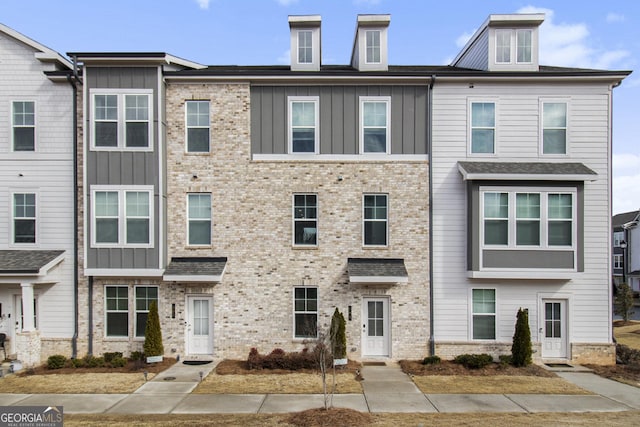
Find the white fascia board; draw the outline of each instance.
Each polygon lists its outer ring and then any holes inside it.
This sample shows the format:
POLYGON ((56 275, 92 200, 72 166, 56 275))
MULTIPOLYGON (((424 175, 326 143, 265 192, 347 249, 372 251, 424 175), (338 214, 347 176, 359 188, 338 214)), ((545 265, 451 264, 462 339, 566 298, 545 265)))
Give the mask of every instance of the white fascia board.
POLYGON ((545 269, 528 270, 516 269, 511 270, 507 269, 503 269, 500 270, 467 271, 467 277, 474 279, 494 279, 545 280, 567 280, 574 279, 581 274, 574 270, 558 269, 559 270, 545 269))
POLYGON ((63 252, 58 256, 45 265, 41 267, 39 271, 38 276, 44 276, 48 274, 50 270, 57 266, 59 264, 64 260, 66 252, 63 252))
POLYGON ((350 276, 349 279, 350 283, 376 284, 383 284, 404 283, 408 283, 408 276, 350 276))
POLYGON ((409 155, 393 154, 389 155, 383 154, 379 155, 373 154, 334 155, 330 154, 325 154, 315 155, 311 154, 307 155, 301 154, 252 154, 252 160, 256 162, 306 162, 310 163, 319 162, 376 162, 380 163, 389 162, 424 162, 428 161, 428 155, 409 155))
POLYGON ((595 181, 598 179, 598 175, 588 174, 511 174, 489 173, 469 173, 464 169, 463 165, 458 164, 458 168, 464 180, 498 180, 521 181, 595 181))
POLYGON ((100 268, 85 268, 84 273, 85 276, 110 277, 162 277, 164 270, 162 269, 122 269, 100 268))
POLYGON ((222 282, 223 274, 219 275, 164 275, 163 278, 164 281, 179 282, 204 283, 217 283, 222 282))
POLYGON ((374 84, 390 84, 388 83, 412 85, 421 84, 428 85, 432 80, 431 75, 417 76, 395 76, 383 75, 383 77, 368 75, 338 76, 332 75, 298 75, 294 76, 278 75, 248 75, 240 77, 235 75, 229 75, 225 76, 217 75, 210 76, 194 75, 187 75, 173 76, 164 76, 164 79, 169 82, 222 82, 230 84, 255 83, 261 82, 269 85, 278 84, 283 85, 300 84, 301 80, 308 84, 314 83, 323 84, 328 84, 343 83, 369 85, 374 84))

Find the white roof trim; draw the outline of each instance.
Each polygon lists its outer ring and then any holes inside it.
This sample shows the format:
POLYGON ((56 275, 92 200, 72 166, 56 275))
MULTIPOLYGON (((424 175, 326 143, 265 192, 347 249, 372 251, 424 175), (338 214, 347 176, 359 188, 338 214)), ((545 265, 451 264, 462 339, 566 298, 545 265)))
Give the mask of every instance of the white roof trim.
POLYGON ((122 276, 123 277, 161 277, 163 273, 164 269, 122 269, 100 268, 86 268, 84 271, 84 276, 116 277, 122 276))
POLYGON ((182 282, 190 282, 194 283, 211 282, 217 283, 221 282, 224 274, 224 272, 219 275, 163 275, 163 281, 182 282))
POLYGON ((575 279, 580 273, 574 270, 560 269, 555 270, 553 269, 502 269, 500 270, 467 271, 467 277, 477 279, 510 279, 549 280, 564 280, 575 279))
POLYGON ((349 276, 350 283, 358 283, 377 284, 400 283, 408 283, 408 276, 349 276))
POLYGON ((71 61, 70 61, 55 51, 18 32, 7 26, 0 23, 0 31, 21 42, 39 51, 34 54, 35 58, 43 62, 58 62, 69 69, 73 68, 71 61))
POLYGON ((598 175, 588 174, 525 174, 477 173, 468 173, 462 165, 458 164, 458 168, 464 180, 489 180, 530 181, 556 181, 560 180, 567 181, 595 181, 598 179, 598 175))

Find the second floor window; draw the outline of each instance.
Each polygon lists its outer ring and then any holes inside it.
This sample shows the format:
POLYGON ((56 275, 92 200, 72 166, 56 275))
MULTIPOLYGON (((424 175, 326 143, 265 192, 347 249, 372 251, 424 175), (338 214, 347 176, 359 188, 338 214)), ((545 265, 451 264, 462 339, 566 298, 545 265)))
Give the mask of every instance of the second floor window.
POLYGON ((13 193, 13 214, 13 243, 20 244, 24 243, 31 244, 36 243, 36 194, 32 193, 13 193))
POLYGON ((620 247, 620 244, 623 240, 624 242, 624 231, 613 232, 613 243, 614 247, 620 247))
POLYGON ((517 30, 507 29, 501 29, 495 31, 495 62, 499 64, 506 64, 513 63, 515 57, 515 63, 520 64, 526 64, 532 62, 533 43, 532 38, 534 33, 529 29, 521 29, 517 30))
POLYGON ((127 93, 93 93, 92 99, 93 105, 92 128, 92 148, 106 150, 110 149, 133 150, 143 150, 151 148, 151 131, 152 127, 151 94, 127 93))
POLYGON ((186 151, 190 153, 206 153, 210 151, 210 101, 186 101, 186 134, 187 144, 186 151))
POLYGON ((133 190, 114 189, 112 190, 98 190, 93 192, 93 241, 94 245, 115 247, 122 246, 145 247, 152 245, 152 191, 147 189, 133 190))
POLYGON ((293 154, 307 153, 313 154, 318 152, 318 144, 319 138, 318 133, 318 97, 289 97, 289 152, 293 154))
POLYGON ((471 131, 470 129, 471 146, 470 150, 472 154, 491 154, 495 153, 495 136, 496 132, 495 103, 491 102, 471 102, 471 131))
POLYGON ((543 154, 567 154, 567 104, 563 102, 544 102, 542 106, 542 150, 543 154))
POLYGON ((364 246, 387 246, 387 221, 388 217, 387 204, 387 194, 364 194, 364 216, 363 214, 364 242, 364 246))
POLYGON ((188 228, 187 232, 188 236, 188 245, 211 245, 211 194, 208 193, 188 194, 188 228))
POLYGON ((613 267, 616 269, 622 269, 623 267, 623 256, 621 255, 614 255, 614 263, 613 267))
POLYGON ((13 143, 13 151, 35 151, 35 103, 31 101, 16 101, 11 104, 13 109, 12 116, 12 125, 13 129, 12 133, 13 143))
POLYGON ((318 206, 317 195, 313 194, 295 194, 293 197, 294 201, 293 212, 294 245, 307 246, 317 246, 317 240, 318 206))
POLYGON ((389 131, 390 99, 387 97, 360 97, 360 104, 361 114, 360 120, 361 124, 360 128, 361 136, 361 153, 390 153, 389 140, 389 131))

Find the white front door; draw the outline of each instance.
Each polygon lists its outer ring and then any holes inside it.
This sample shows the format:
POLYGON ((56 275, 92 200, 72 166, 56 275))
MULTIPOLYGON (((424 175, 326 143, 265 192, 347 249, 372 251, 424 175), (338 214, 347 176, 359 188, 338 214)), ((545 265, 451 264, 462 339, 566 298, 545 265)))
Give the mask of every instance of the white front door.
POLYGON ((542 338, 542 358, 567 358, 568 339, 567 335, 567 308, 566 300, 559 300, 543 299, 542 304, 543 315, 541 316, 544 322, 541 328, 542 338))
POLYGON ((186 343, 187 353, 192 355, 201 354, 213 354, 213 298, 210 296, 187 296, 187 310, 188 314, 187 319, 186 343))
POLYGON ((362 345, 362 357, 372 356, 385 357, 390 356, 389 306, 389 298, 382 298, 364 297, 363 301, 362 316, 363 320, 362 345))

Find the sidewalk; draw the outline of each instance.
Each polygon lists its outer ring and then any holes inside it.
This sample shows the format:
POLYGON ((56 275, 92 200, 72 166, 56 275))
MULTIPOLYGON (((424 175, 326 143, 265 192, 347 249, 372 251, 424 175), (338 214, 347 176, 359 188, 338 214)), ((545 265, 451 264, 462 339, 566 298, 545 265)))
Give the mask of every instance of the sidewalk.
MULTIPOLYGON (((640 409, 640 389, 602 378, 590 372, 563 372, 559 374, 562 378, 596 394, 592 395, 476 394, 423 394, 398 366, 389 363, 390 366, 364 366, 362 372, 363 378, 363 394, 336 394, 333 398, 333 406, 371 413, 388 412, 418 413, 511 412, 527 413, 546 412, 616 412, 640 409)), ((216 364, 189 366, 178 363, 146 383, 132 394, 0 394, 0 405, 41 405, 46 406, 63 405, 65 413, 155 414, 278 413, 295 412, 323 406, 323 394, 190 394, 200 380, 200 371, 205 378, 216 364)))

